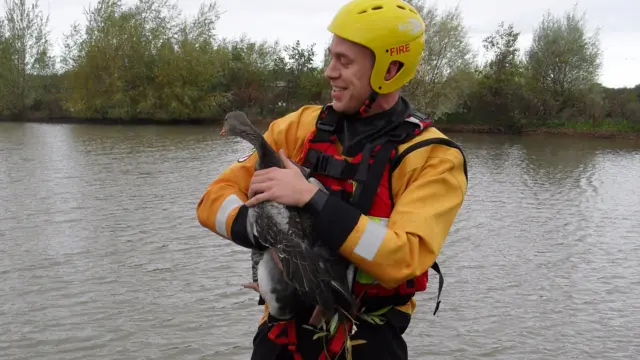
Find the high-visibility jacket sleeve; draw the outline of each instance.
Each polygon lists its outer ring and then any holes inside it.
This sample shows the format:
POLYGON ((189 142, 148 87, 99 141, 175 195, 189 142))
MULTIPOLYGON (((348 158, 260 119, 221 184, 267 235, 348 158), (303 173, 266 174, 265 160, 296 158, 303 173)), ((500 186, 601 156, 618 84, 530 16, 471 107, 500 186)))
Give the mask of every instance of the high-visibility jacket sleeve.
POLYGON ((387 225, 371 220, 353 207, 333 197, 327 199, 314 224, 314 229, 323 241, 387 288, 393 288, 427 271, 434 262, 440 251, 457 214, 463 202, 467 186, 463 154, 457 149, 443 145, 432 144, 413 151, 407 155, 392 176, 392 181, 395 205, 387 225))
MULTIPOLYGON (((254 168, 257 158, 257 153, 254 153, 244 161, 239 160, 229 166, 214 180, 210 183, 197 205, 196 212, 199 224, 224 238, 231 240, 240 245, 249 248, 255 247, 249 238, 246 227, 247 211, 245 204, 248 199, 249 185, 254 172, 254 168)), ((277 152, 282 148, 289 157, 296 156, 301 150, 304 137, 305 126, 301 126, 301 120, 309 119, 313 120, 314 113, 318 113, 320 107, 307 106, 273 121, 264 134, 266 140, 277 152)))
MULTIPOLYGON (((246 230, 247 208, 244 204, 248 199, 249 183, 254 171, 254 166, 258 155, 254 152, 246 160, 240 159, 227 168, 214 180, 209 185, 197 205, 196 212, 199 224, 226 239, 231 240, 240 245, 249 248, 254 248, 246 230)), ((268 130, 264 135, 268 142, 273 145, 275 140, 268 130)))

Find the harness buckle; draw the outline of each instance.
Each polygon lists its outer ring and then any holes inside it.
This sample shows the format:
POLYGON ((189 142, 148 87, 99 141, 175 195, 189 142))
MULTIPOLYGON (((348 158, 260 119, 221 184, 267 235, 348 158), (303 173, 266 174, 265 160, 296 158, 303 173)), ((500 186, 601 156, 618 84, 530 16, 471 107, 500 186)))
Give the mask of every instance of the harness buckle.
POLYGON ((318 155, 318 156, 313 167, 313 172, 320 173, 326 173, 327 169, 329 165, 329 156, 327 156, 327 154, 322 153, 318 155))
POLYGON ((332 124, 325 124, 324 120, 328 112, 332 107, 332 102, 328 102, 330 103, 325 104, 322 109, 320 118, 316 125, 316 129, 324 131, 331 132, 335 131, 336 125, 334 120, 332 124))
POLYGON ((425 126, 424 122, 418 119, 412 115, 411 115, 404 120, 406 121, 415 124, 419 127, 419 131, 422 131, 425 127, 425 126))
POLYGON ((409 136, 410 132, 408 131, 403 131, 403 127, 399 126, 396 130, 389 133, 385 137, 387 141, 398 142, 396 143, 401 143, 409 136))
POLYGON ((408 123, 417 126, 416 131, 412 131, 405 126, 400 126, 396 128, 396 131, 392 131, 388 136, 389 140, 397 142, 403 142, 405 139, 413 134, 418 134, 422 132, 427 127, 431 126, 432 122, 430 119, 425 121, 426 117, 417 117, 421 115, 412 114, 405 118, 403 123, 408 123))
POLYGON ((331 124, 331 125, 326 124, 322 121, 319 121, 316 125, 317 129, 324 131, 331 132, 332 132, 335 130, 336 126, 335 124, 331 124))

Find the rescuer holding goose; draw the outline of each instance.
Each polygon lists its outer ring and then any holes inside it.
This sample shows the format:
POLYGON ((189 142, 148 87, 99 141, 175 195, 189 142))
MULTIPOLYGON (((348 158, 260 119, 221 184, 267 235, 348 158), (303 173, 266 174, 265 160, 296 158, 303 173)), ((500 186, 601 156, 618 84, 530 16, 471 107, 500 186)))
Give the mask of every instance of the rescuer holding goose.
POLYGON ((266 308, 253 341, 252 360, 301 359, 366 359, 395 360, 408 359, 408 349, 403 337, 416 307, 415 294, 426 290, 430 268, 439 274, 437 312, 443 278, 436 260, 466 195, 467 187, 467 168, 464 155, 460 147, 435 128, 431 120, 414 109, 400 93, 401 88, 414 77, 424 49, 424 22, 412 6, 400 0, 352 0, 339 10, 329 25, 333 37, 329 49, 331 60, 324 73, 332 88, 332 102, 324 106, 309 105, 273 121, 264 135, 266 142, 278 152, 284 163, 290 160, 307 170, 317 182, 310 181, 296 165, 255 170, 257 154, 240 159, 225 170, 209 185, 197 206, 197 216, 202 226, 243 247, 263 251, 254 239, 261 232, 249 233, 252 225, 248 209, 266 201, 300 208, 311 214, 313 238, 349 262, 349 287, 359 305, 354 324, 329 330, 323 335, 321 326, 308 324, 317 309, 315 305, 299 301, 292 317, 276 319, 266 308))

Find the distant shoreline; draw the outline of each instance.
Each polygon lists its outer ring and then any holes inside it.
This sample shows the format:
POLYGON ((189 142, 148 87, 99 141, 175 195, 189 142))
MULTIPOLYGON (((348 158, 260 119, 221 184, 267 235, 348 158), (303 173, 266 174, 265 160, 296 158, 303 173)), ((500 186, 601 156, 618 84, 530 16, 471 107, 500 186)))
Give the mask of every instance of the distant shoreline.
MULTIPOLYGON (((506 131, 502 128, 488 125, 454 124, 436 122, 436 127, 441 131, 447 133, 471 133, 517 135, 559 135, 598 138, 611 138, 640 140, 640 131, 636 132, 623 131, 612 129, 545 128, 547 127, 526 129, 518 133, 506 131)), ((217 118, 181 119, 153 119, 149 118, 133 119, 91 118, 57 117, 36 117, 25 119, 20 119, 4 117, 0 117, 0 123, 27 123, 50 124, 78 124, 110 126, 210 126, 221 125, 222 120, 217 118)), ((255 117, 254 123, 261 123, 267 122, 274 118, 264 117, 255 117)))
POLYGON ((139 126, 141 125, 164 126, 197 126, 221 124, 221 120, 214 118, 190 119, 168 119, 164 120, 147 118, 131 119, 97 118, 52 117, 36 117, 23 119, 19 118, 0 117, 0 122, 9 123, 28 123, 51 124, 76 124, 99 125, 118 125, 116 126, 131 125, 139 126))
MULTIPOLYGON (((46 124, 72 124, 114 126, 209 126, 222 125, 223 120, 220 118, 212 118, 166 119, 140 118, 134 119, 110 118, 89 118, 61 116, 59 117, 32 117, 26 118, 0 117, 0 123, 23 123, 46 124)), ((252 122, 258 124, 270 121, 276 117, 252 116, 252 122)))
POLYGON ((617 139, 623 139, 640 140, 640 130, 635 132, 604 128, 600 129, 587 129, 546 127, 534 128, 526 129, 518 133, 509 132, 497 127, 489 125, 442 124, 436 123, 436 127, 440 130, 446 133, 475 133, 494 134, 517 135, 525 136, 528 135, 546 135, 569 136, 581 137, 617 139))

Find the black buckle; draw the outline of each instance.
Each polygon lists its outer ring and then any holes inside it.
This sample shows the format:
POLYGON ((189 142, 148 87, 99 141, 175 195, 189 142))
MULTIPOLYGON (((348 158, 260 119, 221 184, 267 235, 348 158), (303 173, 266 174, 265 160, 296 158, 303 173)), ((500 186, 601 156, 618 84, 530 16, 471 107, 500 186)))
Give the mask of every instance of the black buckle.
POLYGON ((385 140, 398 143, 402 143, 409 135, 411 131, 412 130, 407 128, 404 122, 402 123, 401 123, 394 129, 385 136, 385 140))
POLYGON ((336 126, 335 124, 329 125, 326 124, 321 121, 319 121, 316 126, 317 128, 318 129, 323 131, 332 132, 335 130, 336 126))
POLYGON ((330 155, 328 155, 320 152, 315 160, 315 164, 313 166, 313 172, 324 174, 326 172, 329 165, 330 159, 330 155))
POLYGON ((396 133, 391 133, 387 135, 387 137, 388 141, 401 143, 408 135, 406 132, 400 132, 396 133))
POLYGON ((415 111, 412 111, 410 115, 411 115, 416 118, 420 120, 424 120, 430 118, 427 115, 420 112, 413 110, 415 111))
POLYGON ((387 137, 390 141, 403 143, 409 136, 413 134, 413 129, 418 129, 421 131, 426 128, 425 124, 417 117, 415 115, 411 115, 406 118, 387 135, 387 137))
POLYGON ((332 103, 328 103, 323 106, 323 107, 321 111, 321 115, 319 120, 316 125, 317 129, 325 131, 332 132, 335 130, 336 126, 336 122, 334 121, 333 120, 333 124, 329 125, 323 122, 324 119, 328 113, 329 109, 332 108, 332 103))

